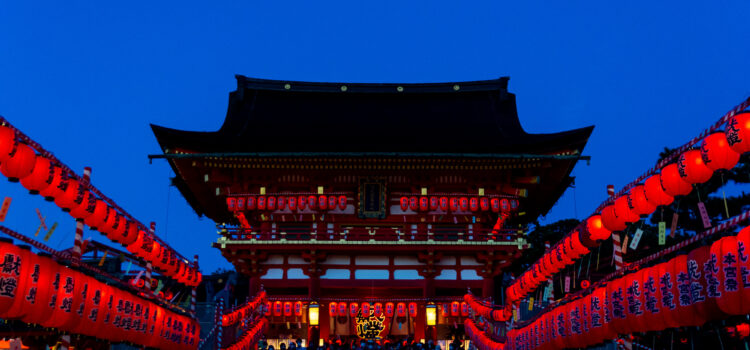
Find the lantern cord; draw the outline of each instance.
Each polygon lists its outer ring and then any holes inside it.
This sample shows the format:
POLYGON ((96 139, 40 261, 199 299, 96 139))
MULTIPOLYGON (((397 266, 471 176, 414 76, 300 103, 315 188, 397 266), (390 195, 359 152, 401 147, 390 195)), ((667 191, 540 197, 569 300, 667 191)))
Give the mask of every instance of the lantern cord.
POLYGON ((716 330, 717 338, 718 336, 720 346, 722 350, 724 350, 723 341, 722 341, 720 333, 717 327, 715 326, 714 325, 715 332, 716 330))
POLYGON ((670 333, 670 350, 673 350, 674 340, 673 342, 674 334, 674 330, 671 330, 670 333))
MULTIPOLYGON (((592 256, 589 254, 587 254, 588 258, 588 262, 587 266, 586 275, 587 279, 589 277, 591 261, 592 260, 592 256)), ((597 254, 597 258, 598 260, 598 256, 597 254)))
MULTIPOLYGON (((596 269, 594 270, 598 271, 599 269, 599 264, 600 254, 601 246, 600 244, 597 250, 597 258, 596 269)), ((614 261, 614 258, 611 260, 614 261)))
POLYGON ((698 202, 702 202, 702 201, 699 188, 696 184, 693 184, 694 189, 695 189, 698 200, 698 202))
POLYGON ((728 207, 728 205, 725 192, 725 188, 724 171, 722 170, 720 171, 722 186, 722 192, 723 202, 727 219, 730 217, 728 207))

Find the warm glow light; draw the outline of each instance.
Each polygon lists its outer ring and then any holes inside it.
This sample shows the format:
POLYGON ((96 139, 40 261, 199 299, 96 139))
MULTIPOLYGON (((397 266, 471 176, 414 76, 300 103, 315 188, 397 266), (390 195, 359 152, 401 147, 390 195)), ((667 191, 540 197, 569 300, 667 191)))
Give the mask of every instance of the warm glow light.
POLYGON ((310 326, 318 326, 319 324, 319 306, 320 305, 315 302, 311 302, 308 306, 308 322, 310 326))
POLYGON ((426 325, 429 326, 434 326, 436 325, 437 317, 437 308, 436 304, 432 303, 428 303, 426 306, 426 325))

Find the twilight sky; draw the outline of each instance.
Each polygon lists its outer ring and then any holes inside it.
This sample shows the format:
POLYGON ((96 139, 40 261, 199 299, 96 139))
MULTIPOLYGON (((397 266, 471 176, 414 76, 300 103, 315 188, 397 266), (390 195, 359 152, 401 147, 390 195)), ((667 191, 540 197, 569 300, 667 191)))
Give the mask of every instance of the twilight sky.
MULTIPOLYGON (((619 189, 653 165, 661 148, 678 146, 689 140, 750 94, 750 32, 747 25, 748 1, 592 2, 421 1, 325 2, 170 1, 84 2, 21 1, 0 4, 0 113, 74 169, 92 166, 94 184, 142 222, 157 221, 157 232, 185 256, 200 255, 204 272, 229 265, 209 244, 217 238, 213 222, 195 215, 176 189, 168 186, 172 171, 164 160, 149 164, 146 155, 160 152, 148 123, 189 130, 217 130, 224 118, 229 92, 236 88, 234 73, 260 78, 336 82, 446 82, 511 77, 509 90, 516 94, 522 126, 531 133, 555 132, 590 125, 597 125, 584 153, 593 157, 590 166, 581 161, 575 170, 576 190, 569 189, 542 223, 570 217, 586 218, 606 196, 607 183, 619 189)), ((61 250, 73 244, 74 221, 38 196, 28 196, 22 186, 1 180, 0 195, 14 197, 5 225, 31 235, 39 224, 34 208, 61 225, 47 243, 61 250)), ((85 236, 108 242, 100 234, 87 230, 85 236)))

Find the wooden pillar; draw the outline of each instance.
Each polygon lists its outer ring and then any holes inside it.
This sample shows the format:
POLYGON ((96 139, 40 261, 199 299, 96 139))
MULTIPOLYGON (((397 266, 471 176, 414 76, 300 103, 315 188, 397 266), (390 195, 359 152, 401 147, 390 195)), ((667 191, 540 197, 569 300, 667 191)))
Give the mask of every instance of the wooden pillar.
POLYGON ((309 298, 312 300, 317 301, 320 297, 320 278, 319 274, 311 274, 309 278, 308 293, 309 298))
POLYGON ((414 330, 414 338, 417 342, 423 339, 426 341, 425 333, 426 323, 426 315, 425 306, 422 304, 418 304, 418 309, 417 316, 415 321, 414 330))
MULTIPOLYGON (((327 340, 329 336, 330 332, 330 320, 329 309, 328 304, 322 304, 321 302, 320 306, 319 321, 320 326, 319 327, 319 339, 327 340)), ((319 344, 312 344, 317 347, 319 344)))
POLYGON ((423 293, 423 298, 429 299, 434 298, 435 294, 435 274, 425 274, 424 280, 423 293))

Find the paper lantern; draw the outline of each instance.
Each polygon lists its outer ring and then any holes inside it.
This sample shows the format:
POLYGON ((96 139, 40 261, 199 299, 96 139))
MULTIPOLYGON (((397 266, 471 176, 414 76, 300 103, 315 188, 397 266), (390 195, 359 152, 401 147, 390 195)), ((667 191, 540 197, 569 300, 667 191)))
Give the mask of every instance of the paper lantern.
POLYGON ((685 181, 680 175, 677 164, 673 163, 662 168, 660 176, 661 185, 665 192, 667 194, 671 196, 686 195, 692 190, 691 184, 685 181))
MULTIPOLYGON (((337 197, 332 195, 328 197, 328 210, 336 210, 337 208, 337 197)), ((345 206, 344 207, 345 209, 345 206)))
MULTIPOLYGON (((99 227, 103 225, 108 215, 110 210, 111 210, 105 202, 99 199, 95 200, 94 208, 92 214, 84 219, 85 224, 89 226, 93 229, 97 229, 99 227)), ((87 208, 88 211, 91 208, 87 208)))
POLYGON ((36 155, 33 149, 24 143, 17 142, 8 154, 9 158, 0 163, 0 172, 7 177, 9 181, 16 182, 32 173, 36 160, 36 155))
POLYGON ((359 304, 357 303, 349 303, 349 311, 350 317, 356 317, 359 310, 359 304))
POLYGON ((711 178, 713 171, 704 164, 700 150, 688 150, 680 155, 678 162, 678 170, 681 178, 690 184, 703 183, 707 181, 711 178))
POLYGON ((290 196, 288 197, 287 198, 287 205, 290 210, 293 211, 297 210, 298 204, 298 200, 296 196, 290 196))
POLYGON ((469 316, 470 310, 469 304, 466 302, 461 302, 461 316, 465 317, 469 316))
POLYGON ((629 332, 641 332, 646 331, 646 326, 643 318, 644 312, 644 297, 642 288, 643 274, 646 269, 641 269, 624 277, 626 282, 624 303, 625 303, 626 316, 629 332))
POLYGON ((259 196, 257 197, 256 206, 257 210, 266 210, 267 208, 267 200, 266 196, 259 196))
POLYGON ((590 238, 595 241, 600 240, 604 240, 608 239, 612 232, 605 227, 604 227, 601 216, 597 215, 593 215, 587 219, 586 226, 587 231, 590 238))
POLYGON ((386 317, 393 317, 394 315, 394 304, 390 302, 389 302, 385 304, 385 307, 384 312, 386 317))
POLYGON ((307 198, 307 207, 308 205, 309 209, 314 210, 316 209, 318 204, 317 199, 318 198, 314 195, 308 195, 307 198))
POLYGON ((740 273, 738 276, 738 281, 742 291, 742 297, 745 302, 742 305, 741 313, 746 314, 750 313, 750 274, 745 274, 744 271, 750 271, 750 260, 748 257, 750 254, 750 226, 741 229, 736 237, 737 247, 737 260, 740 273))
POLYGON ((457 212, 459 209, 459 200, 457 197, 453 197, 449 199, 449 205, 450 211, 455 212, 457 212))
POLYGON ((246 210, 255 210, 257 207, 257 198, 254 196, 250 196, 245 198, 245 204, 246 210))
POLYGON ((451 307, 450 311, 451 316, 456 317, 460 315, 460 303, 457 301, 455 301, 451 303, 451 307))
POLYGON ((319 195, 317 205, 318 209, 323 210, 327 210, 328 208, 328 201, 327 196, 323 195, 319 195))
MULTIPOLYGON (((32 257, 32 266, 25 278, 27 282, 25 294, 19 299, 23 301, 16 306, 25 312, 21 319, 24 323, 37 324, 48 319, 52 314, 56 305, 53 301, 50 306, 50 298, 53 294, 56 300, 56 290, 54 286, 60 265, 52 259, 50 254, 41 252, 32 257)), ((1 248, 3 243, 0 243, 1 248)))
POLYGON ((660 301, 658 296, 659 281, 660 277, 658 273, 660 271, 655 267, 645 269, 642 276, 643 312, 644 322, 647 330, 652 331, 656 331, 664 329, 664 325, 661 319, 661 314, 660 301))
POLYGON ((236 199, 236 210, 240 211, 244 211, 246 208, 245 202, 245 198, 243 197, 239 197, 237 198, 236 199))
POLYGON ((287 316, 292 316, 293 312, 293 306, 292 302, 288 301, 283 303, 283 315, 289 317, 287 316))
POLYGON ((680 326, 679 320, 676 317, 676 310, 678 301, 675 297, 679 294, 677 289, 676 278, 674 274, 673 262, 671 260, 667 262, 659 264, 653 267, 657 269, 659 277, 659 280, 657 292, 657 298, 659 301, 658 307, 660 310, 661 320, 665 327, 666 328, 674 328, 680 326))
MULTIPOLYGON (((738 244, 735 236, 722 237, 719 241, 714 242, 711 249, 712 253, 716 250, 718 261, 718 271, 717 275, 718 283, 718 293, 722 295, 716 299, 718 308, 725 313, 731 315, 739 315, 743 309, 742 274, 740 274, 737 253, 738 244)), ((750 303, 749 299, 746 303, 750 303)))
POLYGON ((348 307, 347 303, 343 302, 339 302, 338 305, 338 316, 346 316, 348 313, 348 307))
POLYGON ((369 316, 371 309, 371 305, 367 302, 363 302, 361 305, 362 316, 366 317, 369 316))
MULTIPOLYGON (((282 211, 283 211, 286 209, 287 203, 287 198, 284 196, 278 196, 276 200, 276 206, 277 210, 282 211)), ((334 201, 335 203, 335 199, 334 197, 334 201)))
POLYGON ((74 199, 74 203, 69 212, 70 215, 76 219, 85 219, 93 214, 96 207, 96 199, 92 193, 81 186, 78 191, 76 199, 74 199))
POLYGON ((417 211, 419 208, 419 202, 418 197, 414 196, 410 196, 412 197, 409 197, 409 210, 413 211, 417 211))
POLYGON ((636 214, 643 217, 648 216, 656 210, 656 206, 655 206, 647 200, 645 193, 645 189, 644 185, 638 185, 631 189, 628 195, 628 204, 632 211, 636 214))
POLYGON ((490 201, 490 208, 493 213, 497 213, 500 212, 500 199, 498 198, 492 198, 490 201))
POLYGON ((407 211, 409 208, 409 198, 405 196, 402 196, 400 199, 400 207, 402 211, 407 211))
POLYGON ((104 284, 88 276, 82 275, 82 279, 83 287, 80 292, 81 296, 81 301, 77 308, 76 312, 79 318, 78 324, 71 331, 72 333, 89 335, 90 336, 98 336, 101 325, 99 318, 99 312, 102 305, 102 301, 104 297, 104 284))
POLYGON ((448 211, 449 207, 449 202, 448 198, 443 196, 444 197, 439 197, 438 202, 438 209, 442 211, 448 211))
POLYGON ((337 315, 337 310, 338 304, 335 302, 330 302, 329 305, 329 316, 336 317, 337 315))
POLYGON ((625 322, 626 324, 625 295, 625 289, 624 287, 625 281, 622 277, 608 282, 606 287, 607 289, 607 305, 609 309, 611 321, 610 328, 615 329, 619 334, 627 333, 626 327, 625 322))
POLYGON ((30 283, 29 277, 33 271, 34 259, 34 254, 32 254, 29 246, 23 245, 18 246, 14 245, 11 240, 2 239, 0 242, 0 259, 2 259, 2 269, 0 269, 0 281, 2 281, 2 288, 0 288, 0 318, 9 319, 20 318, 25 315, 26 311, 23 307, 24 302, 23 297, 27 295, 29 283, 36 285, 36 283, 30 283))
POLYGON ((504 198, 500 199, 500 211, 505 213, 510 212, 511 209, 510 202, 507 198, 504 198))
POLYGON ((338 198, 338 208, 341 210, 345 210, 347 207, 347 197, 344 195, 340 195, 338 198))
POLYGON ((15 130, 9 127, 2 125, 4 126, 0 126, 0 163, 7 161, 10 157, 10 153, 11 153, 15 145, 15 130))
POLYGON ((467 197, 460 197, 459 200, 459 209, 464 212, 468 211, 469 207, 469 201, 467 197))
POLYGON ((56 328, 67 331, 71 330, 76 326, 80 319, 76 312, 76 308, 81 302, 81 290, 83 286, 83 275, 77 271, 64 267, 60 267, 60 273, 59 288, 57 292, 57 305, 50 318, 47 322, 42 322, 42 326, 56 328))
POLYGON ((615 200, 614 209, 615 214, 619 220, 628 223, 632 223, 637 221, 641 218, 632 210, 631 211, 628 201, 627 194, 619 197, 615 200))
POLYGON ((271 302, 270 301, 266 301, 264 304, 264 308, 263 313, 265 316, 271 316, 273 311, 273 306, 271 302))
POLYGON ((428 207, 430 211, 434 211, 438 209, 439 207, 439 198, 434 196, 432 196, 428 198, 429 205, 428 206, 428 207))
POLYGON ((626 229, 626 223, 618 218, 615 214, 614 205, 607 205, 602 209, 601 216, 604 227, 611 231, 620 231, 626 229))
POLYGON ((297 206, 299 211, 303 211, 306 209, 307 205, 307 197, 305 196, 299 196, 297 200, 297 206))
POLYGON ((51 181, 47 180, 49 182, 49 186, 39 191, 39 194, 43 197, 48 201, 51 201, 60 194, 63 192, 58 188, 63 178, 62 168, 53 165, 53 172, 51 181))
POLYGON ((276 210, 276 197, 274 196, 268 196, 266 199, 266 210, 272 211, 276 210))
POLYGON ((422 196, 424 197, 420 197, 419 200, 418 207, 419 211, 428 211, 429 209, 429 201, 428 197, 422 196))
POLYGON ((729 119, 727 123, 727 127, 725 131, 726 138, 730 147, 736 152, 740 154, 750 151, 750 113, 746 112, 739 113, 729 119))
POLYGON ((473 212, 479 211, 479 199, 475 197, 473 197, 469 199, 469 210, 473 212))
POLYGON ((406 304, 404 303, 397 303, 396 306, 396 315, 399 317, 405 317, 407 313, 406 306, 406 304))
POLYGON ((233 211, 237 210, 236 203, 237 202, 236 198, 232 197, 227 197, 226 200, 227 208, 229 211, 233 211))
MULTIPOLYGON (((678 292, 676 296, 676 320, 679 320, 681 325, 692 325, 701 324, 705 321, 700 319, 692 304, 691 279, 687 264, 688 256, 685 254, 680 254, 672 259, 673 274, 675 278, 676 287, 678 292)), ((736 294, 741 298, 741 292, 736 294)), ((736 245, 734 245, 735 252, 736 254, 736 245)))
POLYGON ((413 302, 411 302, 408 304, 408 308, 409 316, 413 318, 417 317, 418 308, 417 303, 413 302))
POLYGON ((656 174, 651 176, 645 181, 644 188, 646 200, 650 202, 653 206, 668 205, 673 202, 674 198, 665 192, 661 184, 660 174, 656 174))
POLYGON ((54 178, 54 168, 51 163, 50 160, 40 155, 36 157, 32 172, 27 176, 21 179, 21 184, 32 194, 37 194, 42 190, 48 187, 54 178))
POLYGON ((605 309, 606 293, 606 288, 596 288, 590 296, 589 301, 591 336, 591 341, 590 345, 596 344, 606 339, 611 339, 616 335, 609 331, 608 325, 605 321, 605 317, 604 313, 605 309))
POLYGON ((740 154, 731 149, 726 138, 726 134, 723 132, 717 132, 709 135, 704 138, 700 149, 702 160, 706 167, 713 171, 724 169, 728 170, 733 168, 739 162, 740 154))
POLYGON ((379 316, 383 314, 383 307, 382 303, 376 302, 373 306, 374 314, 377 316, 379 316))
POLYGON ((273 304, 273 316, 282 316, 283 314, 283 303, 280 301, 275 301, 273 304))
POLYGON ((581 243, 580 234, 577 230, 571 236, 570 242, 571 244, 570 248, 575 252, 578 257, 582 256, 589 253, 589 249, 588 249, 581 243))

